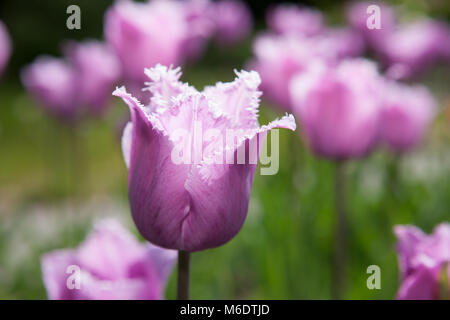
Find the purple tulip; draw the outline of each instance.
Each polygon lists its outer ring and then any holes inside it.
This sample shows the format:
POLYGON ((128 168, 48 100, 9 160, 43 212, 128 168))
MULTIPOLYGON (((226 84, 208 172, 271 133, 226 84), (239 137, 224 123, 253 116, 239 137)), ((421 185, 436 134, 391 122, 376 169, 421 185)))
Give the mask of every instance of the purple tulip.
POLYGON ((274 7, 269 10, 267 16, 267 23, 270 29, 276 33, 281 34, 290 34, 304 36, 312 36, 320 34, 324 29, 324 18, 321 12, 309 8, 292 5, 283 4, 274 7))
POLYGON ((145 72, 151 80, 148 88, 153 95, 150 105, 145 107, 122 88, 115 90, 114 95, 121 97, 130 107, 132 122, 124 129, 123 146, 125 161, 129 169, 129 197, 132 215, 138 230, 148 241, 163 247, 191 252, 220 246, 235 236, 243 225, 247 212, 251 188, 256 165, 249 161, 240 164, 223 159, 224 154, 231 155, 231 160, 244 149, 248 156, 249 145, 262 138, 273 128, 295 129, 295 120, 291 114, 260 128, 257 119, 260 93, 257 89, 260 82, 257 72, 236 72, 237 78, 231 83, 218 83, 200 92, 188 85, 179 81, 181 74, 178 69, 169 69, 160 65, 145 72), (191 154, 191 158, 181 163, 174 161, 174 153, 178 156, 181 145, 183 156, 191 154), (224 143, 223 138, 230 129, 236 133, 236 139, 224 143), (211 134, 208 138, 200 139, 202 131, 211 134))
POLYGON ((385 86, 383 94, 384 100, 380 118, 380 134, 381 140, 394 150, 400 152, 407 150, 416 145, 421 139, 425 133, 427 127, 432 119, 436 104, 431 94, 425 87, 419 86, 410 87, 390 81, 385 86))
POLYGON ((107 12, 105 16, 105 38, 111 46, 120 60, 126 80, 141 82, 145 81, 144 68, 153 66, 159 63, 169 65, 178 65, 182 58, 183 45, 187 36, 188 28, 182 2, 170 0, 156 0, 145 3, 139 3, 126 0, 117 1, 107 12))
POLYGON ((77 98, 77 92, 73 89, 76 87, 75 74, 73 67, 64 60, 45 56, 39 58, 24 69, 21 75, 22 81, 27 90, 34 96, 46 111, 68 122, 74 122, 80 110, 77 98))
POLYGON ((303 130, 313 150, 319 155, 339 160, 362 156, 368 153, 372 148, 376 139, 380 101, 380 79, 374 63, 361 59, 355 59, 342 62, 336 67, 329 67, 322 63, 317 63, 311 66, 310 70, 294 78, 290 87, 292 97, 294 114, 299 117, 300 121, 303 125, 303 130))
POLYGON ((0 21, 0 75, 1 75, 6 67, 8 61, 11 53, 11 42, 6 26, 2 23, 4 22, 0 21))
POLYGON ((232 45, 242 40, 250 34, 253 24, 252 16, 250 11, 244 3, 238 0, 223 0, 212 3, 211 18, 215 23, 215 35, 218 45, 223 46, 232 45))
POLYGON ((433 63, 438 60, 443 59, 447 59, 450 51, 450 28, 445 24, 440 22, 429 20, 419 21, 400 27, 396 30, 385 37, 383 43, 377 49, 387 66, 391 67, 389 73, 395 78, 407 78, 415 75, 423 71, 433 63))
POLYGON ((447 298, 450 293, 450 269, 449 265, 450 261, 450 225, 446 222, 436 227, 431 235, 424 234, 421 230, 414 226, 395 226, 394 231, 398 240, 397 249, 401 274, 401 285, 397 294, 397 299, 418 299, 422 300, 439 299, 447 298), (447 277, 442 277, 443 273, 447 273, 447 277), (441 296, 443 291, 445 291, 445 296, 441 296))
POLYGON ((97 224, 93 231, 83 243, 77 249, 65 249, 53 251, 45 254, 41 260, 43 279, 49 299, 58 300, 90 300, 117 299, 121 300, 162 299, 166 282, 177 256, 175 251, 164 249, 148 244, 141 244, 115 220, 106 220, 97 224))
POLYGON ((76 81, 73 86, 77 86, 77 95, 79 98, 79 103, 86 107, 95 114, 101 113, 105 108, 110 97, 110 93, 111 89, 120 76, 120 66, 117 59, 109 48, 103 43, 95 41, 92 41, 79 44, 70 42, 65 51, 70 61, 74 68, 76 81))

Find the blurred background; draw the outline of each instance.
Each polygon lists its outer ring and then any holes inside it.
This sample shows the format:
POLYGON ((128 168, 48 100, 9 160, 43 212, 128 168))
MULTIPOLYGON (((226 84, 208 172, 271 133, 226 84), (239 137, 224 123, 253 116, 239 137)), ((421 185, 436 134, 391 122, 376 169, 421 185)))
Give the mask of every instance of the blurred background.
MULTIPOLYGON (((139 237, 130 217, 127 195, 127 170, 123 162, 120 144, 121 120, 129 114, 126 106, 116 98, 111 98, 111 104, 103 117, 88 119, 80 123, 75 137, 73 131, 47 115, 26 92, 20 80, 20 70, 40 55, 61 56, 62 44, 67 40, 103 39, 103 16, 113 1, 1 0, 0 5, 0 18, 6 26, 12 40, 12 55, 0 83, 0 299, 46 299, 40 268, 40 254, 53 249, 78 246, 90 229, 93 220, 103 217, 115 216, 139 237), (81 30, 68 30, 66 9, 71 3, 81 7, 81 30)), ((331 299, 334 212, 333 205, 333 164, 327 160, 315 157, 297 133, 280 131, 280 171, 274 176, 255 176, 248 217, 241 232, 229 243, 216 249, 194 253, 192 257, 192 299, 331 299)), ((398 157, 383 148, 377 148, 369 157, 348 163, 348 255, 347 284, 344 297, 351 299, 394 299, 399 283, 397 258, 392 227, 397 224, 415 224, 428 233, 438 223, 450 220, 450 75, 448 65, 436 64, 414 79, 414 83, 426 84, 438 101, 438 112, 423 143, 412 151, 398 157), (366 285, 368 266, 374 264, 381 267, 381 290, 369 290, 366 285)), ((205 85, 234 79, 233 69, 244 68, 252 56, 252 43, 256 34, 266 29, 265 15, 268 8, 276 2, 255 0, 247 2, 255 21, 252 33, 237 45, 224 49, 210 42, 202 57, 184 65, 182 79, 200 89, 205 85)), ((419 17, 430 17, 449 22, 450 2, 443 0, 425 1, 385 1, 397 8, 405 21, 419 17)), ((344 1, 297 1, 322 12, 330 25, 345 25, 344 1)), ((264 124, 284 113, 263 98, 260 110, 260 123, 264 124)), ((173 273, 165 295, 170 299, 175 297, 175 273, 173 273)))

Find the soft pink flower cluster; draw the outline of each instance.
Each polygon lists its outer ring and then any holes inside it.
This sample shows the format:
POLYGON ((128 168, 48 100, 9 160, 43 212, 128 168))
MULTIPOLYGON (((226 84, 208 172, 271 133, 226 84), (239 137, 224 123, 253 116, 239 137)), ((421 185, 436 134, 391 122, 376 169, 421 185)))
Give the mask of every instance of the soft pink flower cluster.
POLYGON ((406 151, 419 143, 424 135, 427 127, 432 119, 435 108, 435 102, 429 91, 423 86, 410 86, 385 79, 379 75, 375 64, 365 59, 352 59, 343 61, 333 68, 322 62, 313 63, 308 70, 296 76, 290 86, 294 114, 297 115, 309 143, 317 154, 334 159, 341 160, 358 157, 365 155, 380 143, 386 145, 396 152, 406 151))
POLYGON ((252 22, 252 17, 247 7, 241 2, 237 0, 223 0, 215 2, 207 0, 189 0, 185 1, 165 0, 153 0, 143 3, 139 3, 127 0, 117 1, 106 13, 104 30, 106 41, 110 43, 120 60, 123 67, 125 80, 141 83, 146 79, 143 70, 154 66, 159 63, 165 65, 179 65, 186 61, 199 57, 206 46, 208 38, 215 37, 220 45, 229 45, 241 40, 251 32, 252 22))
MULTIPOLYGON (((66 49, 66 59, 62 59, 44 56, 39 58, 22 72, 22 81, 27 90, 34 96, 47 111, 68 122, 74 123, 86 110, 95 114, 102 113, 106 107, 112 86, 121 79, 125 81, 134 94, 146 101, 150 98, 138 90, 146 79, 144 69, 160 64, 169 65, 178 65, 201 56, 210 38, 215 38, 220 45, 231 45, 241 40, 250 33, 252 26, 252 16, 246 5, 238 0, 223 0, 215 2, 207 0, 190 0, 186 1, 166 0, 153 0, 146 2, 137 2, 129 0, 119 0, 109 8, 105 15, 104 28, 105 44, 94 41, 78 44, 70 44, 66 49)), ((9 54, 9 41, 0 23, 0 73, 9 54)))
POLYGON ((348 8, 347 13, 348 20, 353 29, 359 33, 364 39, 367 44, 379 57, 387 68, 389 68, 389 75, 394 78, 405 78, 413 76, 423 71, 436 61, 450 61, 450 29, 449 25, 441 21, 426 19, 417 20, 410 23, 398 25, 394 8, 381 3, 377 4, 380 9, 380 29, 369 29, 366 24, 367 16, 367 7, 373 3, 362 1, 364 2, 358 2, 348 8))
POLYGON ((362 39, 358 33, 346 28, 333 28, 327 27, 322 13, 308 8, 294 5, 280 5, 270 9, 267 15, 267 23, 269 27, 269 31, 258 36, 255 41, 253 48, 254 58, 250 63, 251 67, 260 73, 262 80, 262 88, 266 98, 287 112, 292 110, 292 102, 289 96, 289 85, 294 75, 301 73, 316 60, 322 60, 332 65, 344 58, 359 55, 364 49, 362 39))
POLYGON ((426 235, 419 228, 412 226, 396 226, 394 230, 398 240, 397 248, 402 282, 399 290, 397 294, 398 299, 426 300, 435 299, 446 299, 450 293, 450 224, 444 223, 435 228, 431 235, 426 235))
MULTIPOLYGON (((249 65, 260 73, 265 97, 281 109, 295 114, 312 149, 319 155, 338 160, 360 157, 369 153, 376 145, 383 144, 397 152, 408 150, 420 142, 434 113, 435 102, 432 96, 425 87, 404 85, 379 75, 376 64, 365 59, 354 57, 363 53, 365 45, 373 45, 385 36, 382 29, 369 36, 350 29, 332 29, 325 26, 323 16, 317 11, 292 5, 282 5, 274 8, 268 13, 268 23, 270 31, 258 37, 254 43, 254 57, 249 65)), ((392 19, 391 11, 387 11, 382 22, 387 27, 392 19)), ((363 13, 365 31, 367 14, 363 13)))
POLYGON ((58 58, 47 56, 40 57, 22 71, 22 82, 31 95, 37 99, 45 110, 65 121, 73 123, 85 112, 97 115, 103 112, 110 96, 110 91, 120 76, 120 66, 116 58, 107 45, 96 41, 89 41, 84 43, 69 43, 66 47, 66 58, 58 58))

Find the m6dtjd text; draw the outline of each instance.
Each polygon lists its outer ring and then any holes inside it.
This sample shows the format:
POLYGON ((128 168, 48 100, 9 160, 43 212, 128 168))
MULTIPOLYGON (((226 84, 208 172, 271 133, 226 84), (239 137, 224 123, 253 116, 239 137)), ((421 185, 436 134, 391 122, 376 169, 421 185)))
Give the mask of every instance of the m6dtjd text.
POLYGON ((269 314, 270 310, 269 306, 267 305, 248 305, 242 304, 244 305, 225 305, 225 307, 224 314, 237 315, 249 315, 258 316, 265 315, 269 314))
POLYGON ((268 315, 270 311, 269 305, 249 305, 245 304, 231 305, 226 305, 222 308, 215 307, 197 306, 187 304, 187 306, 182 306, 180 310, 180 315, 203 315, 209 318, 213 316, 213 314, 218 313, 218 314, 222 313, 225 315, 249 315, 259 317, 259 316, 268 315))

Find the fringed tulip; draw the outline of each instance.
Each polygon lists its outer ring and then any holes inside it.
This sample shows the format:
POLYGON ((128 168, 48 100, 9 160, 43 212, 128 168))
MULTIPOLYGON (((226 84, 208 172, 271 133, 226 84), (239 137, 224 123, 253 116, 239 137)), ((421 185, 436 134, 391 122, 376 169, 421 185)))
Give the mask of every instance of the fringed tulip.
POLYGON ((105 38, 114 50, 121 63, 126 80, 140 82, 145 81, 144 68, 153 66, 159 63, 169 65, 178 65, 182 58, 182 49, 189 30, 186 20, 182 2, 171 0, 155 0, 144 3, 139 3, 126 0, 117 1, 107 12, 105 16, 105 38))
POLYGON ((431 235, 424 234, 421 230, 414 226, 397 226, 393 229, 398 240, 397 249, 402 282, 397 294, 397 299, 419 300, 448 299, 450 292, 450 225, 446 222, 436 227, 431 235))
POLYGON ((35 97, 45 110, 65 121, 70 122, 75 121, 80 111, 79 105, 77 102, 77 94, 74 89, 75 83, 75 72, 72 66, 64 60, 50 57, 41 57, 23 70, 21 75, 22 81, 27 90, 35 97))
POLYGON ((49 299, 64 300, 109 300, 113 299, 126 300, 162 299, 165 286, 177 255, 175 251, 164 249, 148 244, 141 244, 115 220, 106 220, 97 224, 93 231, 83 243, 77 249, 65 249, 53 251, 45 254, 41 260, 43 279, 49 299))
POLYGON ((372 148, 376 140, 378 125, 378 119, 380 103, 380 86, 381 82, 375 64, 362 59, 356 59, 343 62, 336 67, 328 67, 322 63, 315 64, 306 72, 293 79, 291 87, 294 114, 299 117, 301 123, 308 142, 314 151, 319 155, 336 160, 343 160, 366 155, 372 148))
POLYGON ((124 129, 123 146, 125 160, 129 169, 128 185, 132 216, 139 231, 147 240, 162 247, 191 252, 220 246, 234 237, 242 226, 246 217, 256 163, 248 159, 241 164, 236 161, 229 162, 228 154, 232 161, 243 149, 250 158, 249 146, 258 139, 264 139, 267 132, 273 128, 295 129, 294 116, 287 116, 259 128, 257 117, 260 93, 257 88, 260 83, 259 75, 255 72, 237 72, 237 78, 231 83, 219 83, 200 92, 188 85, 179 81, 180 74, 179 69, 170 69, 159 65, 146 71, 150 79, 148 90, 153 94, 150 105, 144 106, 122 88, 115 90, 114 95, 121 97, 130 107, 132 122, 124 129), (230 129, 237 135, 230 141, 222 138, 230 129), (180 148, 186 161, 178 162, 180 148), (206 132, 203 140, 201 132, 206 132), (226 152, 227 160, 223 157, 226 152))
POLYGON ((215 23, 215 35, 218 45, 223 46, 232 45, 242 40, 251 33, 253 22, 251 13, 245 3, 238 0, 223 0, 212 3, 211 18, 215 23))
POLYGON ((1 75, 6 67, 7 64, 11 53, 11 40, 7 31, 7 29, 5 25, 4 25, 2 21, 0 21, 0 75, 1 75))
POLYGON ((81 43, 71 43, 67 46, 66 51, 69 61, 74 66, 76 82, 72 86, 77 89, 77 96, 81 105, 86 106, 94 114, 99 114, 104 111, 110 96, 110 91, 120 76, 120 66, 118 60, 109 48, 105 44, 95 41, 81 43))
POLYGON ((424 135, 427 127, 433 116, 436 104, 430 92, 424 86, 417 86, 411 87, 390 81, 384 86, 383 97, 383 106, 381 110, 380 123, 380 137, 382 142, 386 143, 389 147, 395 151, 400 152, 410 149, 419 143, 424 135))
POLYGON ((283 4, 274 7, 269 10, 267 16, 267 23, 269 28, 274 32, 280 34, 288 34, 304 36, 314 36, 320 34, 325 29, 324 22, 324 18, 321 12, 309 8, 292 5, 283 4))

